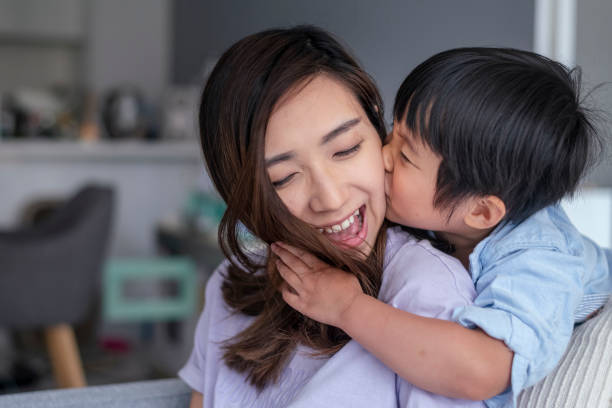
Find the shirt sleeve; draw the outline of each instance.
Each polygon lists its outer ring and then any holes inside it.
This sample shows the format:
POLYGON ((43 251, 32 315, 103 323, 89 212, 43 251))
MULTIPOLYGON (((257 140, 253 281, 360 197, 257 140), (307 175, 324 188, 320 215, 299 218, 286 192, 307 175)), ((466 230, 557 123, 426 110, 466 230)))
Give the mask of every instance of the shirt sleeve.
POLYGON ((204 392, 206 359, 206 352, 208 341, 210 322, 210 317, 215 307, 216 301, 220 294, 220 282, 222 278, 219 271, 225 267, 225 262, 215 272, 209 280, 206 287, 205 300, 205 306, 199 318, 195 331, 193 348, 189 357, 186 363, 181 369, 178 374, 181 379, 194 390, 202 393, 204 392))
POLYGON ((178 374, 181 379, 194 390, 203 393, 204 385, 205 357, 205 347, 202 343, 201 336, 201 332, 203 335, 207 331, 208 315, 206 308, 205 308, 199 320, 194 338, 194 345, 189 358, 186 363, 181 369, 178 374))
MULTIPOLYGON (((450 320, 454 309, 460 307, 472 304, 472 300, 475 295, 474 285, 467 271, 459 261, 431 247, 428 243, 420 242, 412 246, 406 245, 401 249, 385 271, 394 281, 390 286, 392 294, 388 303, 399 309, 427 317, 450 320)), ((431 393, 416 387, 396 375, 396 390, 398 407, 429 407, 444 408, 449 407, 482 408, 486 405, 481 401, 474 401, 451 398, 431 393)))
POLYGON ((453 310, 459 307, 471 305, 475 294, 474 285, 467 271, 459 261, 431 247, 427 242, 422 242, 405 245, 392 260, 385 270, 385 284, 378 298, 399 309, 423 316, 447 320, 451 320, 453 310))
POLYGON ((503 340, 514 353, 511 377, 511 386, 506 392, 487 401, 487 405, 491 407, 505 406, 511 397, 514 403, 521 390, 536 383, 551 372, 562 356, 570 339, 574 323, 574 311, 582 295, 582 287, 580 279, 580 258, 549 247, 510 250, 482 270, 476 282, 477 295, 472 305, 457 308, 452 315, 455 320, 466 327, 479 327, 492 337, 503 340))

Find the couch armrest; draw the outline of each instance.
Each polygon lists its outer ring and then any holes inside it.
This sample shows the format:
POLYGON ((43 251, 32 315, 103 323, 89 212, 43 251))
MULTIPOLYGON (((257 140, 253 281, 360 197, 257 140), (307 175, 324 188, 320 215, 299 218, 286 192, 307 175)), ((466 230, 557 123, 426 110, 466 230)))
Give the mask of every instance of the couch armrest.
POLYGON ((104 408, 185 408, 189 406, 191 394, 191 389, 179 379, 170 379, 136 382, 70 389, 30 392, 0 396, 0 408, 104 408))

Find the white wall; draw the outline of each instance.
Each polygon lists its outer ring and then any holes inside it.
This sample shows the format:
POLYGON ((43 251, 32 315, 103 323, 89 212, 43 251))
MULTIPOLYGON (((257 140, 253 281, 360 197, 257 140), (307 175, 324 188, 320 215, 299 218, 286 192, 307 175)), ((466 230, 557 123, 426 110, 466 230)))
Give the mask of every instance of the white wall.
POLYGON ((81 0, 0 0, 0 92, 13 90, 22 87, 47 87, 51 85, 60 85, 72 87, 81 79, 83 24, 83 13, 85 3, 81 0))
POLYGON ((0 211, 0 229, 8 229, 17 226, 22 208, 32 201, 43 199, 64 199, 75 193, 78 188, 89 182, 111 185, 116 192, 116 203, 110 252, 112 256, 150 256, 156 253, 155 230, 160 220, 170 214, 179 213, 185 203, 189 193, 196 189, 210 189, 210 182, 205 172, 196 141, 167 145, 153 145, 145 143, 105 143, 100 145, 44 143, 27 146, 11 143, 0 143, 0 189, 2 196, 0 211))
POLYGON ((81 23, 83 0, 0 0, 0 33, 14 33, 67 38, 79 37, 83 31, 81 23))
POLYGON ((127 83, 138 86, 150 101, 157 105, 168 82, 170 61, 170 0, 0 0, 0 92, 23 86, 34 87, 43 87, 56 84, 72 86, 85 84, 101 95, 110 87, 127 83))
POLYGON ((86 13, 86 29, 87 35, 85 64, 87 84, 99 93, 104 92, 110 87, 127 83, 138 86, 143 92, 150 102, 158 103, 168 82, 170 58, 170 0, 89 0, 90 6, 86 13))
POLYGON ((612 187, 612 47, 611 43, 612 37, 612 0, 577 0, 576 59, 577 65, 582 67, 584 78, 584 87, 587 91, 600 84, 604 84, 592 94, 591 103, 603 113, 602 127, 606 140, 607 150, 605 160, 590 178, 590 182, 602 186, 612 187))
MULTIPOLYGON (((170 23, 170 0, 0 0, 0 91, 22 87, 44 87, 58 83, 73 86, 85 84, 103 97, 110 87, 125 84, 137 85, 151 103, 158 104, 168 84, 170 23)), ((144 144, 132 148, 150 153, 134 157, 124 151, 127 145, 61 145, 0 143, 0 189, 2 196, 0 211, 0 229, 16 225, 21 207, 32 200, 43 197, 67 197, 85 182, 94 181, 112 184, 118 193, 117 209, 111 253, 115 255, 151 255, 155 253, 154 230, 157 223, 166 214, 179 211, 191 189, 208 185, 197 144, 194 138, 184 154, 175 155, 172 147, 160 145, 154 147, 144 144)))

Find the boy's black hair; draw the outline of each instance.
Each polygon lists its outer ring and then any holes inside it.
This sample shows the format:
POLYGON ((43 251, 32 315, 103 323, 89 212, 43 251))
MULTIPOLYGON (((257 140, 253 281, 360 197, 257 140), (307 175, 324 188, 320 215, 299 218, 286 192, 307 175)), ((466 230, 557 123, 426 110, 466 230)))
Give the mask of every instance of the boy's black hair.
POLYGON ((442 158, 438 173, 434 206, 453 209, 462 198, 483 195, 495 195, 503 201, 507 210, 505 220, 520 222, 537 211, 573 193, 587 170, 596 162, 602 143, 590 118, 590 113, 581 105, 579 92, 580 84, 580 70, 570 71, 561 64, 534 53, 512 49, 488 48, 459 48, 436 54, 415 68, 403 82, 396 97, 393 113, 395 121, 405 120, 406 127, 442 158))

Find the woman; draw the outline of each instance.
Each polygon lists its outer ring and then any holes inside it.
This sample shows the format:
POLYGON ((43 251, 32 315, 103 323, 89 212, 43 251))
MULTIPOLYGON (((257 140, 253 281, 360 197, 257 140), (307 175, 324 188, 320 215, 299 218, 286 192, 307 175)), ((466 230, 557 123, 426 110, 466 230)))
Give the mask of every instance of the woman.
POLYGON ((191 406, 287 406, 291 403, 302 406, 397 406, 482 406, 481 402, 459 401, 430 394, 403 381, 336 328, 316 322, 297 313, 284 302, 281 295, 283 283, 269 249, 249 251, 240 239, 240 223, 266 243, 282 241, 307 250, 336 267, 341 267, 356 275, 365 292, 397 307, 431 317, 448 319, 453 308, 470 303, 475 291, 468 275, 458 262, 397 228, 387 229, 383 221, 385 212, 384 177, 381 148, 385 133, 381 100, 372 81, 334 39, 324 32, 309 26, 266 31, 241 39, 224 54, 210 76, 203 93, 199 119, 202 143, 209 174, 228 207, 219 230, 219 242, 228 259, 215 271, 206 288, 206 306, 196 329, 194 351, 180 375, 194 390, 191 406), (316 387, 335 366, 350 366, 345 383, 318 395, 316 387), (405 274, 407 263, 423 273, 405 274))

